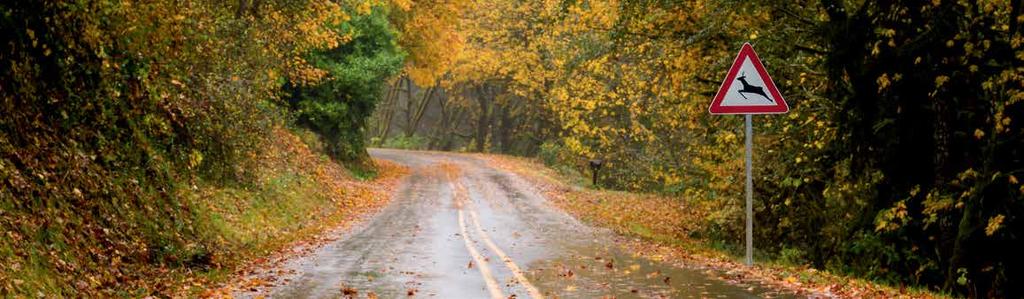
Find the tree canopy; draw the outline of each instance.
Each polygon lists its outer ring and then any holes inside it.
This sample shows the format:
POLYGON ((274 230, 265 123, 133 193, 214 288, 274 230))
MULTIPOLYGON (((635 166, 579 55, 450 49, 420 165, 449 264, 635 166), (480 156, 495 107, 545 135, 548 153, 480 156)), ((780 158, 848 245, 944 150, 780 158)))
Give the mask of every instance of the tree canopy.
POLYGON ((434 129, 416 131, 436 141, 427 145, 460 144, 468 150, 540 155, 547 162, 586 172, 584 161, 598 157, 607 161, 602 181, 616 188, 678 194, 680 199, 703 207, 707 220, 700 236, 739 245, 742 227, 742 118, 708 115, 707 106, 742 42, 752 42, 793 110, 788 115, 755 117, 756 232, 770 254, 825 269, 974 296, 1016 297, 1023 291, 1015 285, 1021 266, 1012 253, 1023 249, 1020 236, 1022 154, 1022 58, 1021 1, 633 1, 618 0, 534 1, 469 1, 457 27, 465 42, 442 83, 447 96, 438 109, 444 115, 454 107, 469 112, 472 122, 439 116, 434 129))

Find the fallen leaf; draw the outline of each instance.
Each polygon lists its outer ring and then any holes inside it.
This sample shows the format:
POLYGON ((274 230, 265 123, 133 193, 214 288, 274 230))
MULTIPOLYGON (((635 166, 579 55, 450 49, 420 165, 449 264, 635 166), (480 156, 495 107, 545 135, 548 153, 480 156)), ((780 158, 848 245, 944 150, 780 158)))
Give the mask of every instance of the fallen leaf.
POLYGON ((347 297, 354 297, 358 295, 358 291, 355 289, 351 287, 347 287, 347 286, 342 288, 342 294, 347 297))
POLYGON ((655 277, 660 276, 660 271, 656 271, 648 274, 645 276, 649 279, 651 279, 655 277))

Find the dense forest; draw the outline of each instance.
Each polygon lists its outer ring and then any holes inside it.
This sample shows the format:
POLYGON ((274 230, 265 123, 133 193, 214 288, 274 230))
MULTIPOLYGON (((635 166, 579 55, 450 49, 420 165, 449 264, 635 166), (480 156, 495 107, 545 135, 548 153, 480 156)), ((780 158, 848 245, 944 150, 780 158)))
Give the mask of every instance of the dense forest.
POLYGON ((706 109, 742 43, 754 45, 792 109, 787 115, 755 117, 755 235, 767 258, 898 284, 915 285, 972 297, 1020 297, 1021 264, 1014 254, 1024 250, 1020 234, 1024 187, 1019 181, 1022 169, 1024 63, 1022 1, 605 1, 470 1, 459 31, 465 41, 449 72, 435 83, 402 76, 393 80, 371 124, 370 142, 394 147, 493 152, 540 157, 548 165, 588 176, 587 159, 607 160, 599 179, 604 187, 669 194, 703 209, 706 224, 694 235, 739 250, 742 233, 742 117, 710 116, 706 109))
POLYGON ((173 295, 184 279, 212 277, 283 240, 331 215, 362 207, 353 194, 369 190, 351 177, 372 177, 375 171, 363 145, 364 125, 387 79, 406 69, 429 75, 431 64, 417 63, 421 51, 405 50, 432 37, 405 28, 423 18, 417 14, 435 4, 427 2, 398 6, 379 1, 275 0, 205 1, 97 1, 6 1, 0 7, 0 165, 0 296, 27 294, 95 297, 173 295), (333 158, 331 163, 320 159, 321 154, 333 158))
MULTIPOLYGON (((589 175, 586 160, 604 159, 599 187, 670 195, 700 211, 701 227, 688 229, 694 237, 736 253, 741 248, 743 151, 742 117, 709 115, 706 109, 741 44, 752 43, 792 109, 787 115, 755 116, 754 185, 759 258, 970 297, 1023 297, 1022 236, 1024 156, 1024 3, 1019 0, 846 1, 462 0, 276 0, 16 1, 0 3, 0 295, 126 296, 172 295, 185 279, 217 276, 286 231, 299 231, 316 210, 356 191, 333 192, 332 177, 370 178, 376 170, 364 147, 373 146, 501 153, 535 157, 567 173, 589 175)), ((357 203, 342 203, 336 209, 356 209, 357 203)))

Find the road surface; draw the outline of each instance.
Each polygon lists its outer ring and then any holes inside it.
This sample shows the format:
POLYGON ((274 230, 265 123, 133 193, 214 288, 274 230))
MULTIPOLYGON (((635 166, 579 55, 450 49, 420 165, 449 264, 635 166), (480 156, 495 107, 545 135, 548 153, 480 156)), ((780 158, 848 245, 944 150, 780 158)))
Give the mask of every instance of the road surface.
POLYGON ((528 183, 514 174, 489 167, 486 161, 466 155, 445 153, 374 149, 370 155, 408 166, 411 173, 399 186, 390 205, 364 224, 309 256, 287 264, 292 277, 268 293, 273 298, 338 298, 346 293, 362 298, 373 294, 380 298, 398 298, 410 296, 425 298, 589 298, 608 296, 619 298, 748 298, 777 297, 781 295, 758 285, 734 285, 710 277, 700 270, 678 268, 634 256, 615 245, 612 234, 605 230, 588 227, 551 205, 528 183))

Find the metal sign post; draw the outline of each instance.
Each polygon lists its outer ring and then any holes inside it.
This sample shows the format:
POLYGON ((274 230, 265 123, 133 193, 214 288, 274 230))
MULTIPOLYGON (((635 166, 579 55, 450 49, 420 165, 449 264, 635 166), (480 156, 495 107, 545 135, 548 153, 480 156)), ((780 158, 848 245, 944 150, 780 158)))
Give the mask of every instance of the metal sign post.
POLYGON ((745 264, 749 266, 753 265, 753 206, 752 161, 752 151, 753 137, 752 118, 753 114, 774 114, 787 113, 789 109, 788 105, 783 98, 758 57, 749 43, 745 43, 742 47, 709 109, 710 114, 743 114, 745 118, 745 234, 745 264))
POLYGON ((753 137, 752 122, 752 114, 745 114, 745 145, 746 187, 746 234, 745 239, 746 243, 745 258, 745 264, 750 267, 753 263, 753 237, 752 230, 753 222, 752 199, 753 195, 752 180, 752 141, 753 137))

